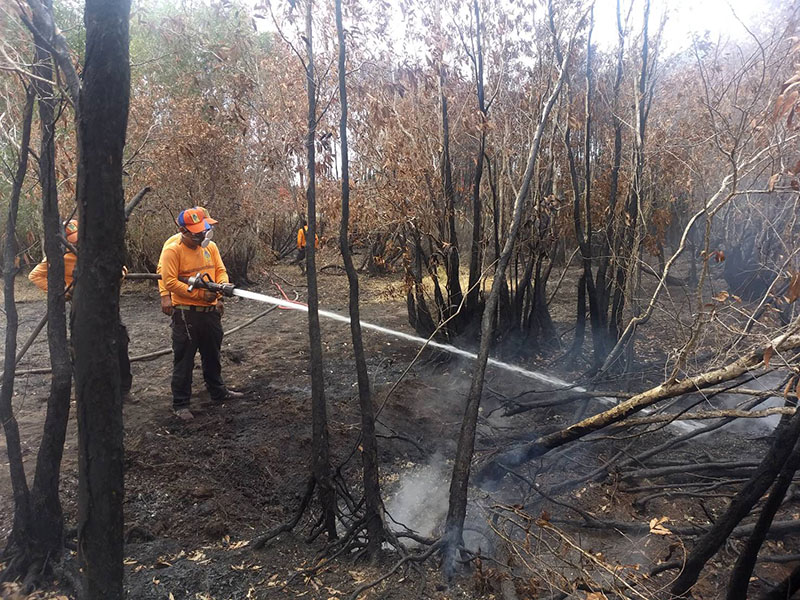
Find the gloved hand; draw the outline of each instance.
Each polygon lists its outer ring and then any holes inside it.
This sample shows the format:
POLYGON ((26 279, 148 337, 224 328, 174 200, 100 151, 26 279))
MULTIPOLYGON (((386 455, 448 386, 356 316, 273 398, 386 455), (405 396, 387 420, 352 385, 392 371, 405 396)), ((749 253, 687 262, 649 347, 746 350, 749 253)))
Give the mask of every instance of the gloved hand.
POLYGON ((226 283, 221 285, 222 293, 226 296, 232 297, 235 286, 230 283, 226 283))

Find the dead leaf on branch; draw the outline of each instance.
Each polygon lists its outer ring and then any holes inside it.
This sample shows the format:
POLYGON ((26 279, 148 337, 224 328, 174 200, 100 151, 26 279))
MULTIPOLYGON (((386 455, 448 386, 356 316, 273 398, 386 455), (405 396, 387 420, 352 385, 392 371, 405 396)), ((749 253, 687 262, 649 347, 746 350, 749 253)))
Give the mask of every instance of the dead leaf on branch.
POLYGON ((650 533, 657 535, 670 535, 672 532, 662 525, 670 520, 667 516, 663 516, 663 517, 651 519, 649 523, 650 529, 650 533))
POLYGON ((768 182, 767 191, 770 192, 774 191, 775 186, 779 180, 780 179, 780 175, 779 173, 775 173, 769 178, 768 182))

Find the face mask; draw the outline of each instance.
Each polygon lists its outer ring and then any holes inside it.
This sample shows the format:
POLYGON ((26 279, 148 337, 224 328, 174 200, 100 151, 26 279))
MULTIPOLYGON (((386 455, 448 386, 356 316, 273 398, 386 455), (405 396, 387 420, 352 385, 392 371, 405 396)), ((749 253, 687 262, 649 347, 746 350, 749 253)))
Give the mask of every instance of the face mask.
POLYGON ((213 227, 206 230, 203 238, 199 245, 203 248, 209 247, 208 246, 211 241, 213 237, 213 227))
POLYGON ((193 242, 202 248, 207 248, 209 243, 211 243, 211 240, 214 236, 213 229, 209 228, 202 233, 193 233, 191 234, 193 242))

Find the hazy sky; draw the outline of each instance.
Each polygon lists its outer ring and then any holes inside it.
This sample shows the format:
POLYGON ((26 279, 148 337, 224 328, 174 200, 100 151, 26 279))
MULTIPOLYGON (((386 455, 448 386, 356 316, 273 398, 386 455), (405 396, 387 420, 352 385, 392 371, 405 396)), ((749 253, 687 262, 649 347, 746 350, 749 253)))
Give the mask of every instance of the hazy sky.
MULTIPOLYGON (((765 10, 765 3, 761 0, 651 0, 651 27, 659 25, 660 16, 666 10, 668 14, 668 19, 665 32, 665 39, 668 51, 677 51, 689 45, 694 34, 702 35, 706 30, 710 33, 712 40, 721 37, 741 38, 746 34, 742 26, 737 20, 736 16, 749 26, 759 10, 765 10)), ((615 0, 597 0, 595 12, 595 28, 594 37, 601 45, 615 45, 617 37, 615 0)), ((642 9, 642 3, 637 1, 633 12, 640 16, 642 9)))

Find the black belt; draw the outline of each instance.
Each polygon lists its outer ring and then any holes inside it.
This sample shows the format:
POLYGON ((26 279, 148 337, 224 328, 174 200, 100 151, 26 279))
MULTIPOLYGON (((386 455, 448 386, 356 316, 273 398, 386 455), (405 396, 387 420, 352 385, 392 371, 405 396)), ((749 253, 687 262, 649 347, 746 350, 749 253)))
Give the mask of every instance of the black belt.
POLYGON ((174 305, 174 309, 180 310, 196 312, 211 312, 216 310, 216 306, 209 306, 187 305, 174 305))

